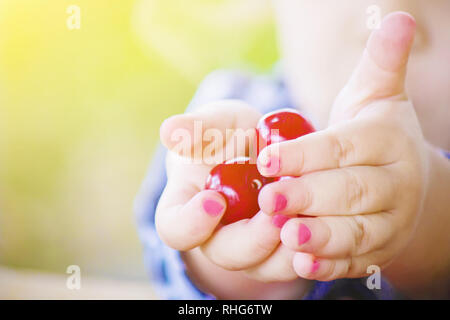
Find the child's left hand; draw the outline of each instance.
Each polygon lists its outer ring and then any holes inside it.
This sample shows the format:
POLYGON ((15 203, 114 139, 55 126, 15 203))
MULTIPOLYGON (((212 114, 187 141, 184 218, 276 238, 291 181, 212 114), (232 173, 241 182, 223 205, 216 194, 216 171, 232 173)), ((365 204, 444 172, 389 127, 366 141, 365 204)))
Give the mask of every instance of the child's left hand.
POLYGON ((428 172, 428 150, 412 104, 408 99, 404 90, 406 67, 415 32, 415 22, 408 14, 394 13, 386 18, 379 29, 371 35, 362 59, 349 82, 337 97, 331 113, 330 126, 326 129, 297 139, 266 147, 258 157, 258 168, 265 176, 301 176, 266 185, 260 192, 259 200, 262 211, 269 214, 295 215, 299 213, 313 217, 292 218, 282 227, 281 240, 285 246, 295 251, 293 266, 297 274, 303 278, 327 281, 339 278, 366 277, 368 265, 376 265, 382 268, 391 262, 407 245, 413 236, 427 190, 428 172))

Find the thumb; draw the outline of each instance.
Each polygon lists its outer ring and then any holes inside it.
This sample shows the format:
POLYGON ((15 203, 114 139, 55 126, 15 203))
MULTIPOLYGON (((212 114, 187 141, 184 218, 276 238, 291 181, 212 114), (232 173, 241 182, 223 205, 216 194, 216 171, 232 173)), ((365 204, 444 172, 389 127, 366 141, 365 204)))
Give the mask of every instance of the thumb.
POLYGON ((406 99, 404 88, 407 64, 414 38, 416 24, 414 18, 409 14, 402 12, 395 12, 386 16, 381 23, 380 28, 372 32, 369 38, 362 57, 346 86, 342 89, 335 101, 331 114, 330 122, 336 122, 352 118, 366 105, 373 101, 386 98, 393 98, 406 99))

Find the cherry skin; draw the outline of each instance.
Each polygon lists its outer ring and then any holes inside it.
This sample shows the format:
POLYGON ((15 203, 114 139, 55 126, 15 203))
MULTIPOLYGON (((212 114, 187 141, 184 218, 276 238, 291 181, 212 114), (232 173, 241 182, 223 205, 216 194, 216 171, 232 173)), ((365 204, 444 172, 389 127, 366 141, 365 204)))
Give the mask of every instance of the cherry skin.
MULTIPOLYGON (((260 209, 258 203, 258 195, 261 188, 265 185, 272 182, 292 178, 294 177, 278 177, 270 178, 262 176, 259 172, 256 164, 250 162, 250 158, 246 157, 239 157, 227 161, 214 167, 211 171, 207 179, 205 187, 207 189, 218 191, 223 195, 227 202, 227 208, 221 222, 224 224, 229 224, 244 219, 253 217, 260 209)), ((315 131, 313 127, 299 112, 294 109, 281 109, 265 115, 259 120, 256 128, 258 140, 258 153, 264 147, 271 144, 297 138, 315 131)))
MULTIPOLYGON (((315 130, 311 123, 302 116, 297 110, 289 108, 277 110, 263 116, 258 122, 256 130, 257 130, 258 142, 258 154, 265 147, 273 143, 275 143, 295 139, 304 135, 314 132, 315 130)), ((276 181, 287 179, 288 177, 276 177, 276 181)))
POLYGON ((315 130, 311 123, 304 118, 297 110, 286 108, 269 113, 263 116, 259 121, 256 128, 260 145, 260 150, 264 147, 270 145, 270 144, 294 139, 310 133, 314 132, 315 130), (277 132, 273 130, 278 130, 277 132))
POLYGON ((227 161, 214 167, 211 171, 207 179, 205 187, 207 189, 217 191, 223 195, 227 202, 227 207, 221 222, 224 224, 229 224, 244 219, 253 217, 260 209, 258 203, 258 195, 261 188, 275 179, 262 176, 259 172, 256 164, 250 162, 250 158, 246 157, 239 157, 227 161))

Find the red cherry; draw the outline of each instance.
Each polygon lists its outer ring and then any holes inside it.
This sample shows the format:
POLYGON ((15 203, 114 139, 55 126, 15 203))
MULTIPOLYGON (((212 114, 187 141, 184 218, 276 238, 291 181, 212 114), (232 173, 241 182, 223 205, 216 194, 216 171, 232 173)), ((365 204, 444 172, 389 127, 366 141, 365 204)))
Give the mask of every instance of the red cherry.
POLYGON ((221 222, 225 224, 229 224, 240 220, 253 217, 260 209, 258 203, 258 195, 261 188, 266 184, 274 181, 274 179, 265 177, 260 174, 255 163, 250 163, 250 158, 246 157, 239 157, 227 161, 214 167, 211 171, 207 179, 205 187, 207 189, 218 191, 224 196, 227 202, 227 208, 221 222))
POLYGON ((306 120, 297 110, 286 108, 269 113, 263 116, 259 121, 257 125, 258 138, 261 148, 271 144, 297 138, 304 135, 314 132, 315 130, 311 123, 306 120), (278 130, 278 133, 277 133, 272 130, 278 130))

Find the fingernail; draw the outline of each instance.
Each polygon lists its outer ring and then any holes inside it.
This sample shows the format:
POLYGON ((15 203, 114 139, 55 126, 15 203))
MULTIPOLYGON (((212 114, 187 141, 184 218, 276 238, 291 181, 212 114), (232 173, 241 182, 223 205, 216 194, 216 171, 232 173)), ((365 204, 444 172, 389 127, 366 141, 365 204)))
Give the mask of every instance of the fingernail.
POLYGON ((278 212, 283 210, 285 209, 287 205, 287 201, 286 197, 280 194, 277 194, 275 197, 275 203, 274 212, 278 212))
POLYGON ((316 260, 314 260, 314 261, 311 268, 311 273, 315 273, 319 268, 320 266, 320 262, 316 260))
POLYGON ((309 240, 311 236, 311 232, 309 228, 304 224, 300 224, 298 234, 298 241, 299 245, 301 245, 305 243, 309 240))
POLYGON ((285 215, 279 214, 278 214, 274 216, 273 215, 272 222, 276 227, 281 228, 282 228, 285 223, 289 220, 289 217, 285 215))
POLYGON ((203 202, 203 208, 207 214, 211 215, 212 216, 216 216, 223 212, 224 207, 222 204, 214 200, 210 200, 208 199, 203 202))
POLYGON ((279 172, 280 168, 280 162, 278 158, 274 156, 269 156, 271 157, 259 157, 259 162, 262 167, 263 171, 262 173, 268 175, 275 175, 279 172))

